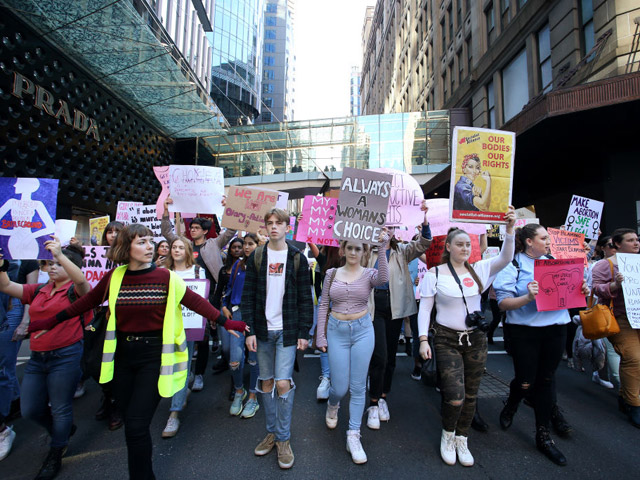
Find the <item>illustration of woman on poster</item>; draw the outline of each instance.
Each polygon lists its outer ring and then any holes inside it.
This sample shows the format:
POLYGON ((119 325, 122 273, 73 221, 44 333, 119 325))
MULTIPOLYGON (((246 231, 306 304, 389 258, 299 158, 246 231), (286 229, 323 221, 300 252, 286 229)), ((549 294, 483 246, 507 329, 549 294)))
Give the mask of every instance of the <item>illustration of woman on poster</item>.
POLYGON ((453 205, 453 210, 472 211, 488 211, 491 201, 491 177, 489 171, 481 171, 481 161, 479 157, 475 152, 464 157, 461 167, 462 174, 455 186, 453 205), (473 183, 479 175, 485 182, 484 190, 473 183))

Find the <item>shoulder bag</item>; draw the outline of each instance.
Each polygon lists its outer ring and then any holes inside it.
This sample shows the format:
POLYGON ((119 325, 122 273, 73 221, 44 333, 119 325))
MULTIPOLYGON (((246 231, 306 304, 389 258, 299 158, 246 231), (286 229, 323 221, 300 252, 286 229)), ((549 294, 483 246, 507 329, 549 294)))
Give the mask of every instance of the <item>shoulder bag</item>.
MULTIPOLYGON (((594 300, 593 288, 587 304, 587 309, 583 310, 579 312, 583 330, 583 336, 587 339, 593 340, 607 337, 620 332, 620 328, 613 314, 613 300, 611 300, 609 305, 593 304, 594 300)), ((610 267, 612 282, 614 277, 614 269, 612 261, 608 259, 610 267)))

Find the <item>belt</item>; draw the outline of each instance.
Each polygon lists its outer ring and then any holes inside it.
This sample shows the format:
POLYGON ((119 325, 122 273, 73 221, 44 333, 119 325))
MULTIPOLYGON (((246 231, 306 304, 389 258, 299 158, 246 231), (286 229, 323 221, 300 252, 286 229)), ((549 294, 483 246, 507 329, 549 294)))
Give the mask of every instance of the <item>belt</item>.
POLYGON ((387 297, 390 293, 390 290, 388 289, 374 289, 375 294, 380 294, 387 295, 387 297))

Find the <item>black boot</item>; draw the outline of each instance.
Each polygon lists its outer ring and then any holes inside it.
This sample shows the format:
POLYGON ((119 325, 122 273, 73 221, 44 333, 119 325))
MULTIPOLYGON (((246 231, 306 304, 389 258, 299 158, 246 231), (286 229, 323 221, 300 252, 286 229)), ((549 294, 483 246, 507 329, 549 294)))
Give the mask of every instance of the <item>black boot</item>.
POLYGON ((544 426, 538 426, 536 434, 536 445, 538 450, 559 466, 565 466, 567 462, 566 458, 555 445, 550 436, 549 429, 544 426))
POLYGON ((621 396, 618 396, 618 407, 621 413, 628 415, 629 411, 629 407, 621 396))
POLYGON ((556 403, 552 408, 551 422, 555 431, 558 435, 562 437, 566 437, 572 432, 572 428, 565 419, 556 403))
POLYGON ((477 405, 476 403, 476 407, 474 415, 471 426, 473 429, 479 432, 486 432, 489 430, 489 426, 487 423, 481 416, 478 409, 477 405))
POLYGON ((35 478, 35 480, 50 480, 56 477, 61 467, 61 461, 64 449, 63 447, 52 447, 49 452, 38 474, 35 478))
POLYGON ((640 428, 640 406, 628 406, 628 417, 632 425, 638 428, 640 428))
POLYGON ((99 421, 104 420, 109 417, 111 409, 112 403, 111 398, 105 394, 102 398, 101 405, 95 414, 95 419, 99 421))
POLYGON ((502 429, 504 430, 508 429, 511 425, 515 414, 518 408, 518 403, 514 402, 509 398, 504 402, 504 407, 500 414, 499 421, 502 429))

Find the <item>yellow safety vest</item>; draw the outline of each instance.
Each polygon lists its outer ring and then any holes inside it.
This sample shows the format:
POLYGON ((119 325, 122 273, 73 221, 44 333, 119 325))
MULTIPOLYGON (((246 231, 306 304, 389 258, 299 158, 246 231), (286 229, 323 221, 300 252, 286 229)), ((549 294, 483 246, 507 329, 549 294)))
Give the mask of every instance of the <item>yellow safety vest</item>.
MULTIPOLYGON (((161 365, 158 386, 161 397, 170 398, 185 386, 187 378, 188 352, 180 302, 186 291, 186 285, 182 279, 172 271, 169 271, 170 277, 165 314, 163 323, 161 365)), ((113 379, 114 365, 114 359, 116 348, 116 320, 115 311, 116 301, 122 284, 123 278, 128 266, 124 265, 115 269, 112 274, 109 287, 109 318, 107 323, 99 383, 107 383, 113 379)))

